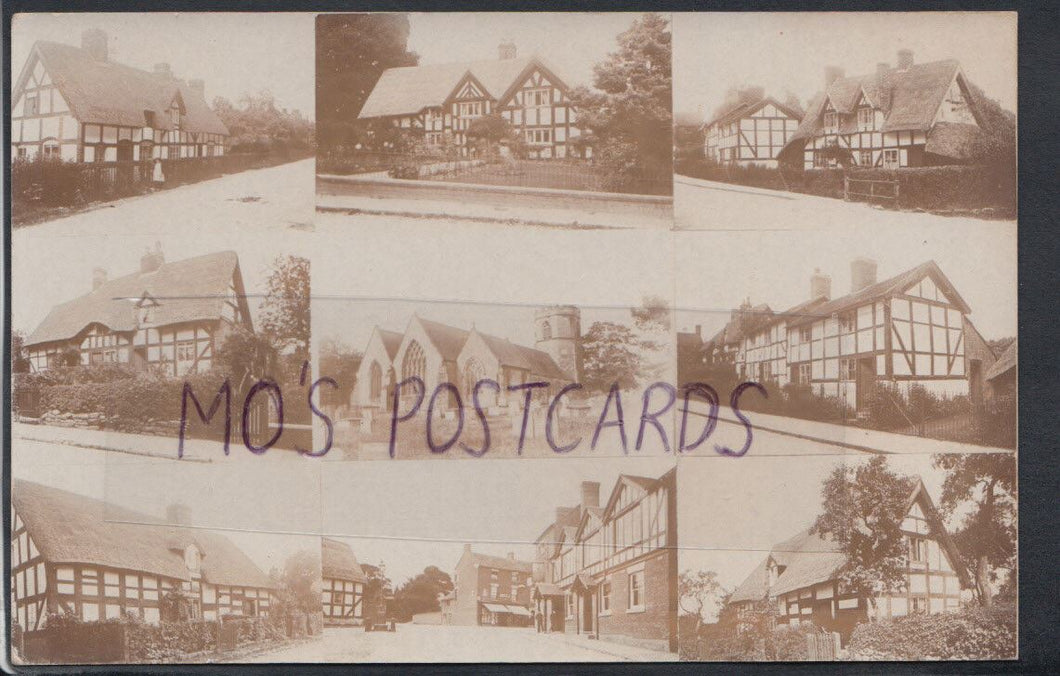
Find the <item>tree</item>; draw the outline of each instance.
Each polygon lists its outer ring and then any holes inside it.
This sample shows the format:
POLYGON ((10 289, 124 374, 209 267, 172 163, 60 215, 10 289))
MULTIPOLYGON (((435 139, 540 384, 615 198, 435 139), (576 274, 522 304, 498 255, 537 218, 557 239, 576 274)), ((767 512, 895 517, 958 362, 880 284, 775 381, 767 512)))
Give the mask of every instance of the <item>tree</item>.
POLYGON ((678 582, 678 592, 679 604, 684 612, 695 616, 694 635, 698 636, 703 620, 704 612, 711 614, 721 608, 727 595, 727 593, 717 580, 717 573, 713 571, 696 571, 686 570, 680 574, 678 582))
POLYGON ((658 296, 645 296, 642 301, 642 305, 631 309, 631 314, 636 328, 643 331, 660 332, 669 332, 672 324, 670 308, 666 299, 658 296))
POLYGON ((279 381, 280 360, 274 344, 266 337, 252 332, 242 327, 238 327, 228 335, 217 350, 212 363, 212 370, 220 373, 228 379, 233 389, 233 394, 247 392, 253 381, 265 377, 279 381))
POLYGON ((282 356, 289 374, 298 373, 302 364, 309 356, 310 316, 310 264, 308 259, 287 255, 276 257, 266 283, 266 292, 261 309, 261 321, 262 331, 282 356))
POLYGON ((613 384, 618 382, 620 389, 627 390, 636 386, 637 378, 641 368, 641 359, 639 351, 641 342, 631 328, 612 322, 594 322, 582 339, 583 367, 582 384, 588 392, 608 392, 613 384))
POLYGON ((414 614, 439 611, 440 607, 438 597, 453 590, 454 586, 449 574, 434 566, 427 566, 423 572, 410 579, 397 589, 394 595, 396 608, 396 613, 398 621, 410 621, 414 614))
POLYGON ((474 119, 470 124, 466 133, 468 139, 473 142, 480 151, 482 155, 488 158, 494 158, 500 153, 499 148, 502 143, 507 143, 510 151, 514 156, 522 153, 522 149, 525 144, 509 122, 496 112, 474 119))
POLYGON ((270 577, 276 589, 276 600, 270 610, 270 615, 276 614, 282 617, 289 616, 294 613, 305 613, 310 614, 320 612, 322 606, 320 576, 320 555, 316 552, 304 550, 291 555, 285 562, 282 570, 273 569, 270 573, 270 577))
POLYGON ((993 601, 993 585, 998 582, 998 567, 1010 570, 1010 579, 1014 578, 1017 565, 1016 550, 1016 464, 1014 455, 985 453, 981 454, 942 454, 934 456, 934 466, 947 472, 943 485, 939 509, 948 516, 960 509, 969 509, 959 528, 954 534, 954 539, 969 569, 973 572, 976 596, 983 606, 990 607, 993 601))
MULTIPOLYGON (((593 157, 614 176, 616 190, 629 189, 639 177, 659 178, 672 174, 672 103, 671 36, 668 20, 659 14, 648 13, 633 22, 631 28, 618 36, 618 49, 594 67, 594 91, 582 86, 572 91, 572 103, 578 114, 578 128, 591 133, 596 140, 593 157)), ((656 188, 666 190, 661 182, 656 188)))
POLYGON ((900 527, 905 515, 906 501, 912 489, 912 481, 889 470, 884 456, 876 455, 869 462, 853 467, 845 465, 836 467, 822 487, 823 513, 817 517, 811 531, 831 538, 847 557, 839 572, 839 578, 845 590, 867 598, 874 607, 876 595, 900 590, 905 583, 904 566, 906 543, 900 527))
POLYGON ((224 97, 215 97, 210 105, 229 131, 230 152, 260 152, 313 147, 315 132, 313 122, 305 118, 300 111, 279 108, 272 93, 266 89, 254 94, 247 94, 241 97, 238 107, 224 97))
POLYGON ((317 17, 316 43, 317 121, 321 146, 331 147, 351 142, 359 123, 357 119, 362 107, 382 74, 388 68, 418 65, 418 56, 407 49, 410 27, 407 14, 359 13, 355 14, 322 14, 317 17))
POLYGON ((23 332, 17 330, 12 332, 11 337, 10 353, 11 357, 11 370, 12 374, 28 373, 31 369, 30 361, 24 353, 25 336, 23 332))
POLYGON ((335 388, 321 388, 321 401, 324 405, 339 406, 346 404, 356 384, 356 376, 363 354, 337 339, 329 338, 321 341, 320 346, 320 376, 334 379, 339 386, 335 388))
POLYGON ((388 597, 392 596, 393 590, 392 583, 386 573, 386 566, 384 562, 377 564, 361 564, 362 570, 368 578, 365 588, 364 597, 364 604, 366 621, 369 621, 369 612, 382 607, 388 597))

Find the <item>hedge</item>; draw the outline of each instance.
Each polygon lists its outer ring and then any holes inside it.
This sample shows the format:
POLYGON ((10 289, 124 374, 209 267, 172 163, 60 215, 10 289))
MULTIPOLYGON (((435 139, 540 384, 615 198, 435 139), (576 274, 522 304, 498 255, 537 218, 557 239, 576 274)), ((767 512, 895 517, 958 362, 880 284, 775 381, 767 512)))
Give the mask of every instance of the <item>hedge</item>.
POLYGON ((855 629, 848 647, 851 658, 859 660, 972 660, 1016 658, 1017 648, 1017 613, 1014 605, 1004 604, 987 609, 977 606, 967 608, 958 612, 935 614, 914 614, 893 619, 861 624, 855 629))
POLYGON ((810 660, 807 635, 822 633, 821 629, 809 623, 794 627, 782 625, 769 630, 764 628, 748 630, 738 633, 732 628, 717 624, 707 624, 702 627, 697 641, 681 640, 680 659, 692 661, 804 661, 810 660))
POLYGON ((1016 214, 1016 169, 1005 162, 999 165, 953 165, 894 169, 871 168, 847 168, 815 169, 773 168, 754 165, 746 166, 721 164, 702 159, 687 158, 675 161, 675 173, 695 178, 842 199, 844 195, 844 178, 887 181, 897 181, 899 185, 898 208, 940 212, 992 210, 1005 217, 1016 214))

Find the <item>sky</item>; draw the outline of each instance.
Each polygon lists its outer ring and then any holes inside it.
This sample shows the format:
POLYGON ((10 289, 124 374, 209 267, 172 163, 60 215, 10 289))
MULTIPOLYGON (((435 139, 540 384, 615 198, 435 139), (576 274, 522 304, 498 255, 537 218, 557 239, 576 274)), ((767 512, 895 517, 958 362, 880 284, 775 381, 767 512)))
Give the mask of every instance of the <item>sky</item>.
POLYGON ((887 62, 894 66, 898 49, 912 49, 916 63, 952 58, 959 60, 967 77, 1008 110, 1016 111, 1016 12, 867 13, 711 13, 674 15, 674 111, 691 112, 701 111, 706 118, 723 101, 728 88, 752 85, 764 86, 767 93, 783 101, 789 91, 798 96, 804 105, 823 87, 824 69, 831 64, 841 67, 851 76, 875 72, 876 63, 887 62))
POLYGON ((278 107, 299 110, 309 120, 315 115, 315 83, 314 14, 310 13, 109 13, 21 14, 14 17, 12 32, 12 77, 17 78, 35 40, 46 40, 80 46, 82 30, 98 27, 108 32, 109 59, 151 72, 155 63, 168 62, 178 79, 204 79, 207 102, 220 95, 237 104, 242 95, 268 90, 274 95, 278 107))
MULTIPOLYGON (((678 540, 680 544, 678 567, 680 571, 715 571, 719 582, 728 592, 738 586, 767 555, 773 545, 789 538, 810 527, 821 511, 821 485, 834 468, 843 464, 856 465, 870 460, 865 453, 843 456, 744 457, 737 462, 722 458, 683 457, 678 472, 678 540)), ((938 505, 945 473, 932 467, 932 455, 889 455, 886 460, 890 469, 901 475, 921 477, 933 501, 938 505)), ((959 521, 963 514, 958 514, 952 521, 959 521)))
POLYGON ((593 65, 617 49, 616 37, 629 28, 638 15, 627 13, 568 13, 560 14, 515 12, 473 13, 414 13, 409 15, 410 24, 409 49, 419 53, 421 65, 498 59, 498 44, 508 40, 515 42, 518 56, 537 55, 553 67, 569 86, 592 85, 593 65))
POLYGON ((646 295, 673 299, 672 244, 669 231, 638 230, 584 231, 500 227, 495 224, 459 223, 448 220, 405 219, 382 216, 359 220, 355 257, 347 247, 317 247, 313 254, 313 339, 338 338, 354 349, 363 350, 375 323, 402 332, 415 309, 425 318, 469 329, 472 323, 485 332, 532 345, 532 310, 541 305, 570 304, 581 306, 583 330, 597 319, 629 319, 629 307, 640 305, 646 295), (454 302, 401 304, 388 299, 437 300, 454 302), (509 307, 501 309, 497 299, 503 299, 509 307), (351 299, 381 299, 368 303, 351 299), (435 236, 425 236, 428 227, 435 236))
POLYGON ((677 290, 676 301, 678 331, 690 330, 699 323, 706 338, 712 335, 730 319, 730 311, 748 297, 752 305, 766 303, 776 313, 809 299, 811 276, 816 268, 832 277, 832 298, 847 294, 850 289, 850 261, 861 255, 877 260, 879 282, 933 259, 971 308, 970 319, 987 340, 1017 335, 1017 285, 1016 228, 1014 223, 985 221, 972 226, 960 223, 912 227, 858 228, 856 237, 844 235, 843 229, 791 231, 770 231, 767 238, 759 234, 735 232, 677 232, 675 245, 677 290))

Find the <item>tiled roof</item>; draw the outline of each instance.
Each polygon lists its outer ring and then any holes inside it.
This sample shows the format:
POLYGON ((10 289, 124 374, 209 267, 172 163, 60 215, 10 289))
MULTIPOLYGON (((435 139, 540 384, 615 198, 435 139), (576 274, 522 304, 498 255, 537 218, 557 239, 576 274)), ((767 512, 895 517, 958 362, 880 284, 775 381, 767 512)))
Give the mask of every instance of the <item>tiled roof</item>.
POLYGON ((132 331, 138 328, 137 307, 133 299, 141 299, 146 294, 158 301, 152 312, 152 325, 164 325, 197 320, 211 320, 220 318, 229 285, 238 265, 236 252, 225 251, 164 264, 152 272, 138 272, 106 282, 92 292, 73 300, 55 306, 25 341, 27 346, 48 342, 70 340, 92 323, 99 323, 114 331, 132 331))
POLYGON ((932 129, 936 114, 952 80, 959 70, 959 63, 953 59, 916 64, 905 70, 890 69, 881 79, 875 74, 838 78, 823 92, 819 92, 811 101, 806 114, 791 141, 812 137, 821 129, 823 108, 828 100, 840 114, 852 113, 860 95, 863 91, 871 104, 884 110, 885 118, 881 132, 906 131, 926 131, 932 129), (890 93, 889 97, 880 96, 884 89, 890 93))
POLYGON ((381 329, 376 327, 383 345, 390 359, 393 360, 398 350, 403 339, 403 333, 381 329))
POLYGON ((414 114, 426 108, 441 105, 465 75, 470 73, 485 88, 488 95, 495 100, 503 96, 516 79, 532 63, 541 63, 536 58, 516 58, 457 63, 415 66, 387 69, 380 77, 360 112, 359 118, 414 114))
POLYGON ((83 122, 139 127, 146 126, 145 110, 154 113, 156 128, 171 129, 168 109, 178 92, 187 110, 183 126, 184 131, 215 133, 225 135, 229 133, 224 124, 199 93, 180 80, 159 75, 110 61, 99 61, 82 48, 54 42, 40 41, 34 45, 48 73, 59 89, 74 115, 83 122))
POLYGON ((482 567, 486 567, 528 573, 532 572, 532 563, 516 559, 479 553, 475 552, 470 552, 472 562, 477 564, 482 567))
POLYGON ((997 360, 986 372, 985 377, 988 380, 992 380, 1009 372, 1017 368, 1018 362, 1018 340, 1013 340, 1007 348, 1002 353, 997 360))
POLYGON ((803 112, 780 102, 774 98, 768 96, 752 101, 740 102, 728 107, 723 108, 722 112, 711 120, 704 124, 704 129, 717 124, 726 124, 752 114, 767 104, 772 104, 785 114, 795 119, 802 119, 803 112))
POLYGON ((467 339, 468 331, 444 324, 420 318, 419 320, 431 342, 441 355, 444 360, 455 362, 467 339))
POLYGON ((13 507, 25 524, 31 537, 47 561, 54 563, 78 563, 134 570, 182 580, 190 579, 184 560, 183 546, 193 542, 203 551, 201 577, 207 583, 265 588, 272 587, 269 578, 239 549, 225 536, 200 529, 174 527, 157 518, 114 506, 92 498, 22 480, 14 479, 11 494, 13 507))
POLYGON ((858 291, 829 301, 812 308, 812 312, 804 308, 798 313, 794 308, 785 313, 786 316, 792 315, 788 326, 796 326, 814 321, 902 291, 925 275, 930 275, 935 282, 964 313, 972 311, 933 260, 921 264, 911 269, 858 291))
POLYGON ((533 374, 548 378, 571 380, 571 376, 563 372, 549 355, 543 351, 516 344, 506 339, 480 333, 479 334, 491 351, 502 365, 528 370, 533 374))
POLYGON ((331 538, 323 537, 322 544, 321 574, 323 578, 345 580, 359 582, 367 582, 368 578, 359 564, 350 546, 343 542, 331 538))

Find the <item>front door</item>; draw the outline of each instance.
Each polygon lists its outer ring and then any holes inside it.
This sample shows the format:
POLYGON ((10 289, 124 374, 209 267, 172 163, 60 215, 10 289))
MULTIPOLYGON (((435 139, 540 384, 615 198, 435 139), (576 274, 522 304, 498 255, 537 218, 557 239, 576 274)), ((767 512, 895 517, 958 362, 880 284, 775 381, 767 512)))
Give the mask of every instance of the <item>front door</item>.
POLYGON ((875 365, 875 357, 861 358, 857 362, 856 385, 855 399, 857 411, 862 411, 866 409, 872 397, 876 380, 875 365))
POLYGON ((586 591, 582 596, 582 608, 583 614, 580 629, 582 633, 592 633, 594 630, 595 615, 594 610, 594 595, 586 591))

